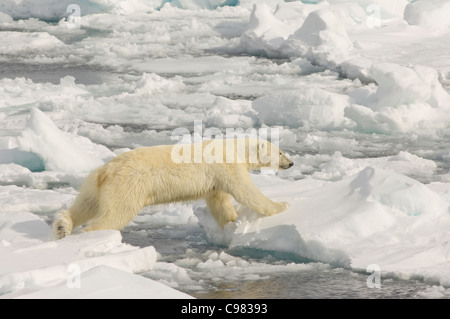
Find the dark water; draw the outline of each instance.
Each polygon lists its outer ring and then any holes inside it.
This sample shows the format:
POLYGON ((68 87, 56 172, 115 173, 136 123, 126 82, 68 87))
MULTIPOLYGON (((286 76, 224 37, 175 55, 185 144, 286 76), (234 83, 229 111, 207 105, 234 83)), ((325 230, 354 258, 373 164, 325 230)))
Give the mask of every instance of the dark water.
MULTIPOLYGON (((253 280, 238 278, 230 279, 219 273, 213 279, 194 269, 190 276, 201 288, 191 289, 191 285, 180 285, 177 289, 201 299, 239 299, 243 298, 260 299, 268 298, 275 299, 318 298, 322 299, 343 298, 350 299, 354 298, 401 299, 424 298, 423 292, 428 288, 432 287, 433 283, 424 282, 421 278, 405 280, 389 275, 380 274, 380 287, 369 288, 367 284, 368 278, 371 274, 366 272, 334 267, 330 265, 304 261, 302 262, 312 266, 296 271, 279 271, 269 272, 265 270, 260 273, 252 271, 252 275, 259 277, 253 280)), ((185 257, 185 253, 188 248, 192 255, 200 257, 207 251, 224 252, 239 257, 250 262, 266 263, 267 265, 280 264, 286 264, 294 262, 301 263, 292 259, 282 259, 289 256, 271 256, 270 252, 246 250, 245 253, 231 251, 224 247, 213 245, 208 242, 202 229, 195 225, 166 227, 152 227, 148 225, 141 225, 137 226, 128 226, 122 231, 123 241, 136 246, 154 246, 161 255, 164 262, 174 262, 185 257)), ((157 281, 158 277, 149 276, 157 281)), ((370 284, 376 282, 369 279, 370 284)))
POLYGON ((390 278, 382 279, 382 283, 380 288, 368 288, 366 282, 368 274, 357 273, 344 269, 313 269, 286 274, 280 274, 274 273, 269 275, 270 278, 252 281, 219 284, 210 291, 190 294, 198 298, 280 298, 287 299, 306 298, 323 299, 344 298, 348 299, 353 298, 389 298, 393 299, 414 298, 420 298, 419 292, 423 291, 429 286, 418 280, 403 280, 390 278))
POLYGON ((54 84, 60 84, 60 79, 66 76, 71 76, 75 78, 75 83, 88 85, 95 84, 100 84, 104 82, 104 78, 109 74, 108 70, 87 66, 82 66, 78 65, 74 66, 65 64, 34 64, 12 63, 0 63, 0 78, 11 78, 22 77, 30 79, 34 82, 48 82, 54 84))

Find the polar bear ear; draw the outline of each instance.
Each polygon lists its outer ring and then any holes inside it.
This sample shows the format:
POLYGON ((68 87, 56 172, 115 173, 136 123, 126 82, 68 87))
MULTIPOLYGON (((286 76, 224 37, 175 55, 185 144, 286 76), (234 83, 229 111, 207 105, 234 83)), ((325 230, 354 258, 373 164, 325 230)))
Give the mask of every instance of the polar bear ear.
POLYGON ((264 140, 259 142, 259 152, 260 156, 263 156, 267 154, 267 141, 264 140))
POLYGON ((265 141, 261 141, 263 142, 260 142, 260 146, 261 150, 265 149, 266 147, 267 146, 265 141))

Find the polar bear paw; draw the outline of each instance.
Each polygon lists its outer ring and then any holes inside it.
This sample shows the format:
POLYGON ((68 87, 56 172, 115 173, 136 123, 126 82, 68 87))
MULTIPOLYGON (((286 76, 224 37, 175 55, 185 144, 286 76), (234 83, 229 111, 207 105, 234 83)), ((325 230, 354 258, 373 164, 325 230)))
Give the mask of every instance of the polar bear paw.
POLYGON ((276 215, 285 211, 289 208, 289 204, 286 202, 274 202, 273 205, 274 206, 263 215, 268 216, 276 215))

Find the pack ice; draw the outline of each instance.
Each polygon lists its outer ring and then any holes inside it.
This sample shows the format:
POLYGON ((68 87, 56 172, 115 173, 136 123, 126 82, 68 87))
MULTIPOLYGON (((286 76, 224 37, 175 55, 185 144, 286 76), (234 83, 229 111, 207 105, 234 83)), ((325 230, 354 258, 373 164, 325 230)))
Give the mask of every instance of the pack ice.
MULTIPOLYGON (((264 273, 316 264, 289 266, 251 263, 227 253, 244 250, 261 251, 299 260, 317 262, 364 271, 375 263, 383 273, 406 279, 419 277, 439 286, 438 296, 447 296, 450 285, 450 125, 449 0, 357 0, 300 1, 126 0, 2 0, 0 4, 0 259, 0 298, 190 298, 176 289, 183 281, 197 289, 200 281, 190 279, 191 269, 202 271, 215 281, 223 273, 234 278, 234 270, 255 268, 264 273), (194 120, 202 120, 206 128, 280 128, 280 145, 296 164, 288 171, 251 174, 255 183, 269 198, 290 203, 289 211, 265 219, 243 207, 237 207, 240 217, 220 230, 202 203, 175 204, 149 209, 136 217, 134 224, 162 229, 184 225, 201 228, 212 247, 221 247, 229 252, 207 252, 203 261, 186 249, 186 258, 169 263, 150 245, 139 247, 126 244, 121 232, 113 230, 76 234, 59 241, 48 240, 53 213, 70 205, 87 173, 120 153, 141 146, 174 143, 170 136, 176 127, 191 128, 194 120), (69 21, 68 16, 79 14, 79 27, 69 21), (142 273, 153 274, 154 280, 143 277, 142 273), (67 11, 74 6, 82 12, 67 11)), ((249 278, 260 278, 258 274, 247 274, 249 278)))

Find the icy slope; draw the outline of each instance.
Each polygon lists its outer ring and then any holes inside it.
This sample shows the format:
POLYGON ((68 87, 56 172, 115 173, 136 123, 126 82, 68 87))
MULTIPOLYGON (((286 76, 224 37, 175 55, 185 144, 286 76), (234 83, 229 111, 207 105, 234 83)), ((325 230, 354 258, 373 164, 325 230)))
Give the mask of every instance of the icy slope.
POLYGON ((402 276, 420 275, 430 279, 437 280, 444 285, 450 285, 450 258, 448 254, 450 234, 448 230, 450 226, 449 198, 412 179, 388 170, 375 167, 367 167, 358 173, 336 182, 324 182, 308 179, 292 182, 280 181, 275 185, 267 176, 255 177, 257 185, 262 186, 263 192, 271 198, 290 202, 290 207, 287 212, 267 218, 262 218, 244 208, 240 210, 241 215, 236 223, 227 225, 224 231, 216 228, 207 214, 200 210, 197 214, 210 239, 218 243, 227 244, 231 248, 248 248, 289 253, 313 260, 364 270, 371 264, 378 264, 383 272, 392 272, 402 276))
MULTIPOLYGON (((1 298, 187 298, 188 296, 161 284, 132 273, 152 270, 156 260, 156 250, 152 247, 138 248, 121 243, 120 231, 102 231, 76 235, 61 241, 48 241, 50 227, 42 220, 31 213, 9 212, 2 212, 0 214, 0 254, 1 258, 0 279, 0 292, 1 298)), ((0 198, 3 203, 5 194, 3 189, 0 198)))
POLYGON ((18 141, 22 151, 30 152, 36 154, 43 160, 46 170, 54 171, 87 173, 104 164, 108 159, 112 159, 115 155, 105 147, 92 143, 89 139, 60 131, 52 121, 42 112, 36 108, 32 108, 28 120, 27 125, 18 141), (98 154, 103 154, 104 161, 98 154))

